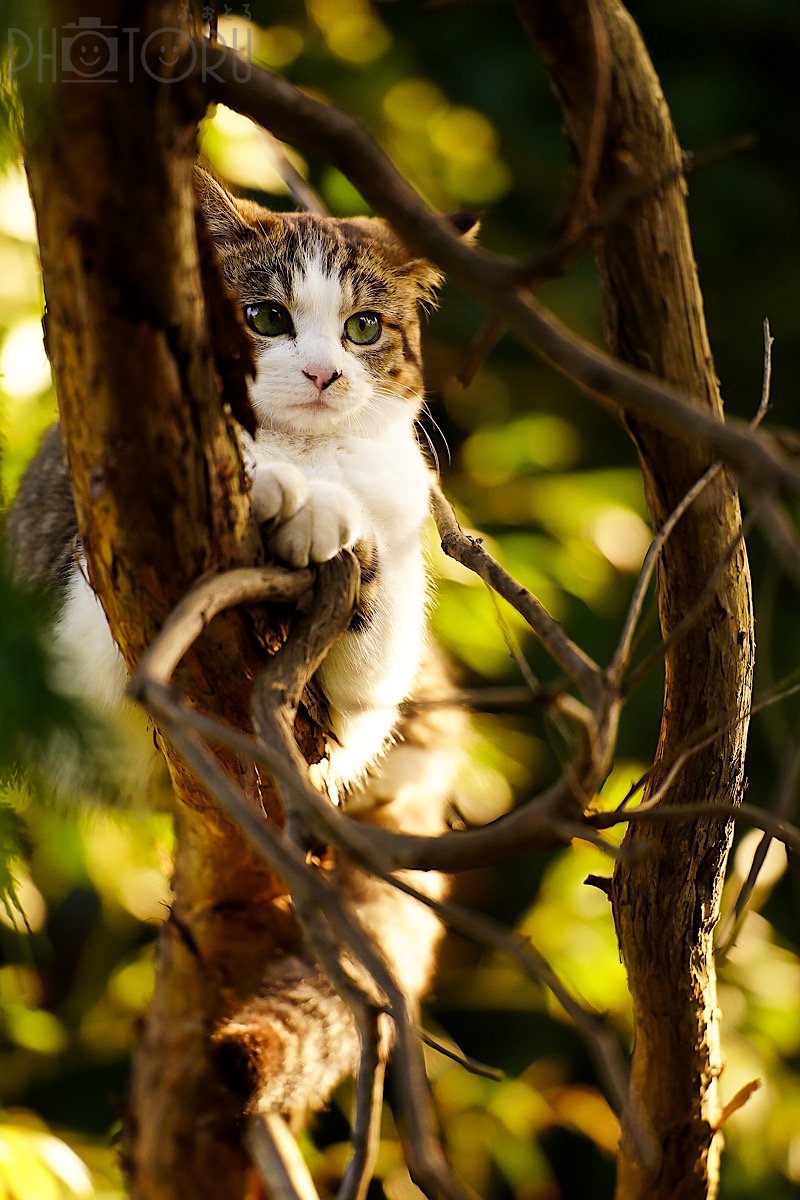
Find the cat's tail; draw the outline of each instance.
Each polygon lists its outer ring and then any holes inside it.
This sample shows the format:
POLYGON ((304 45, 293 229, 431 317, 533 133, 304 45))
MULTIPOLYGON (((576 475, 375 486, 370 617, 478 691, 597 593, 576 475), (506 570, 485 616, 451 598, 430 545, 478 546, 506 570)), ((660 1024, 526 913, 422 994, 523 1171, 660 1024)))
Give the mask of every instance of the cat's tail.
MULTIPOLYGON (((300 1114, 323 1107, 339 1082, 357 1071, 360 1044, 351 1010, 311 958, 292 953, 269 964, 259 993, 219 1026, 214 1038, 222 1050, 246 1067, 252 1110, 300 1114)), ((462 713, 441 706, 441 698, 452 690, 437 665, 429 663, 415 693, 416 705, 402 725, 403 740, 394 746, 383 762, 380 774, 367 782, 354 797, 354 819, 385 828, 433 836, 446 830, 464 722, 462 713), (436 701, 425 706, 425 695, 436 701)), ((330 875, 401 988, 414 1015, 432 976, 443 927, 430 907, 344 861, 330 875)), ((434 872, 403 872, 401 877, 434 900, 444 898, 449 887, 445 876, 434 872)))

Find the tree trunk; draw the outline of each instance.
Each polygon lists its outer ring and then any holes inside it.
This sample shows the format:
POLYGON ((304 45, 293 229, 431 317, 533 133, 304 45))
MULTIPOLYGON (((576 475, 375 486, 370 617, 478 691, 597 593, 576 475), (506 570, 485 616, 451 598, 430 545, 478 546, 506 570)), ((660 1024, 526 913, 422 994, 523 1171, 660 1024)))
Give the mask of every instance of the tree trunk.
MULTIPOLYGON (((549 71, 582 174, 583 200, 593 199, 600 215, 625 188, 653 181, 647 198, 631 203, 599 239, 597 254, 608 343, 618 356, 669 381, 716 415, 722 412, 688 226, 680 150, 660 86, 634 23, 617 0, 568 0, 560 5, 517 0, 518 10, 549 71)), ((628 1129, 622 1133, 617 1200, 697 1200, 716 1195, 720 1153, 718 1078, 722 1066, 712 940, 732 826, 722 821, 704 820, 632 825, 625 840, 645 854, 617 863, 612 892, 614 916, 633 1003, 635 1033, 630 1108, 653 1129, 661 1151, 659 1163, 648 1169, 640 1163, 628 1129)), ((735 805, 741 798, 752 681, 754 643, 749 570, 742 544, 720 574, 693 627, 667 652, 663 715, 650 796, 676 756, 700 729, 719 731, 711 744, 688 759, 664 799, 671 804, 706 801, 735 805)), ((662 631, 665 637, 695 604, 740 530, 740 505, 731 477, 724 470, 708 485, 681 520, 661 556, 658 593, 662 631)), ((652 521, 656 529, 709 464, 707 454, 639 423, 628 422, 639 452, 652 521)))
MULTIPOLYGON (((224 295, 212 257, 198 240, 191 180, 198 114, 186 110, 186 92, 160 77, 155 59, 144 68, 142 53, 149 32, 186 28, 185 5, 167 0, 110 0, 102 7, 106 37, 118 39, 119 78, 42 85, 35 62, 20 78, 25 111, 26 158, 38 223, 47 310, 47 333, 88 572, 129 668, 134 666, 172 608, 199 576, 259 560, 260 542, 253 524, 236 430, 225 406, 241 404, 249 352, 246 336, 218 298, 224 295)), ((238 1129, 242 1102, 219 1076, 208 1034, 242 997, 251 995, 270 951, 291 948, 295 934, 280 881, 273 877, 164 745, 178 804, 174 905, 160 937, 155 997, 140 1038, 126 1125, 125 1155, 132 1196, 142 1200, 240 1200, 252 1191, 238 1129)), ((234 613, 216 619, 179 672, 180 682, 196 706, 248 728, 249 684, 264 652, 246 615, 234 613)), ((55 0, 36 20, 46 34, 80 18, 85 8, 76 0, 55 0)), ((251 771, 247 793, 274 815, 275 803, 251 771)), ((227 768, 241 780, 238 764, 227 761, 227 768)))

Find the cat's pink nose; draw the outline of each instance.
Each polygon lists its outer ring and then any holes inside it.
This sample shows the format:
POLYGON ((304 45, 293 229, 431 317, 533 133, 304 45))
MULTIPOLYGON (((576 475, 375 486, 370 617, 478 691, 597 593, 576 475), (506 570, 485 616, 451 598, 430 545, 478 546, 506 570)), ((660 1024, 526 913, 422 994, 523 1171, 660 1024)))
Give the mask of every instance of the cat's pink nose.
POLYGON ((302 372, 308 379, 314 383, 320 393, 341 376, 341 371, 327 365, 311 365, 302 372))

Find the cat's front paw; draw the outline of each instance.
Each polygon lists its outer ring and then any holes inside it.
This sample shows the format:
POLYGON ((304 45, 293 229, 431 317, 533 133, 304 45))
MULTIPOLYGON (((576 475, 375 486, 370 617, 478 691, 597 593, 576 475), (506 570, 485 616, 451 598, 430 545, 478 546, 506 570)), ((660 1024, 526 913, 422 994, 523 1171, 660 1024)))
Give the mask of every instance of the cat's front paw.
POLYGON ((362 514, 358 502, 348 491, 337 484, 312 479, 308 484, 308 496, 302 507, 267 535, 267 544, 271 552, 294 567, 304 567, 311 563, 321 563, 333 558, 341 549, 351 547, 362 535, 362 514))
POLYGON ((259 523, 271 522, 280 525, 295 515, 307 501, 309 494, 309 482, 300 470, 289 462, 277 462, 258 465, 254 470, 252 485, 252 502, 254 514, 259 523))

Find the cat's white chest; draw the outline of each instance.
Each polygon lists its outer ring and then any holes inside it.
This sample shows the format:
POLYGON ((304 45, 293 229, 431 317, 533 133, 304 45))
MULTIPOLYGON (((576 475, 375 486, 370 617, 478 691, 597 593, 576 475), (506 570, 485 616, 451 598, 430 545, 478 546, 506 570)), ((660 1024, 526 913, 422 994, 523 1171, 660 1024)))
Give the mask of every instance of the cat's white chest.
POLYGON ((373 532, 392 543, 401 542, 410 534, 418 534, 427 513, 431 474, 410 427, 394 427, 383 438, 294 438, 272 433, 261 433, 252 448, 254 467, 283 459, 295 465, 310 479, 318 479, 339 484, 355 496, 374 524, 373 532))
POLYGON ((392 740, 399 706, 411 691, 425 648, 427 585, 421 531, 428 511, 430 474, 409 425, 394 428, 386 437, 301 439, 262 433, 252 451, 254 475, 271 472, 282 459, 298 468, 311 483, 311 504, 340 503, 340 492, 353 499, 358 509, 351 541, 362 541, 376 549, 377 559, 369 623, 341 637, 320 668, 319 679, 330 703, 333 728, 339 743, 331 748, 333 775, 345 783, 354 781, 392 740))

